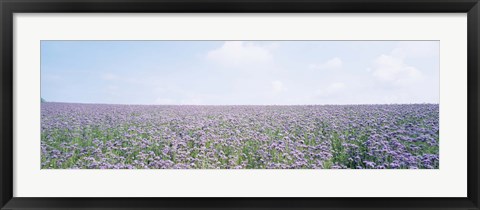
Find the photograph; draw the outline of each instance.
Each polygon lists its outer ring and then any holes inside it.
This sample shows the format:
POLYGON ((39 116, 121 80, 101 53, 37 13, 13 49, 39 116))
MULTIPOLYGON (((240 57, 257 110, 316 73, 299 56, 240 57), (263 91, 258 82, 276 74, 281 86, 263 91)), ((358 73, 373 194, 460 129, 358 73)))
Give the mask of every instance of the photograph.
POLYGON ((318 169, 439 169, 440 41, 436 40, 156 40, 41 40, 40 45, 40 131, 40 169, 47 169, 318 169))

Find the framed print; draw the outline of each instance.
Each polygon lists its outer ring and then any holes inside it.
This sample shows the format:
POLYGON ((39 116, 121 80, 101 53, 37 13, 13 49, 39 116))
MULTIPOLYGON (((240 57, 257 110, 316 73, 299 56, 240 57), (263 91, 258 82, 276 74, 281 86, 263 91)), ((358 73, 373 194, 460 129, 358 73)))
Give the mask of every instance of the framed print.
POLYGON ((316 1, 161 1, 2 1, 2 45, 1 180, 1 209, 209 209, 213 208, 228 209, 357 209, 364 208, 419 209, 478 209, 478 152, 478 115, 479 5, 477 0, 457 1, 316 1))

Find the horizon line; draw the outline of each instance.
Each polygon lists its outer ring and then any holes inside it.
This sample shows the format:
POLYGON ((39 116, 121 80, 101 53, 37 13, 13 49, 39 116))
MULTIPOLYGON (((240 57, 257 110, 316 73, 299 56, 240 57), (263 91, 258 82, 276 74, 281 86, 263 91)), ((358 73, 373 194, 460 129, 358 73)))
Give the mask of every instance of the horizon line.
POLYGON ((115 105, 138 106, 321 106, 336 105, 340 106, 357 105, 417 105, 421 104, 424 105, 428 104, 435 105, 439 105, 439 103, 426 102, 404 103, 376 103, 368 104, 364 103, 354 104, 131 104, 109 103, 100 103, 78 102, 64 102, 48 101, 40 102, 42 103, 56 103, 71 104, 94 105, 115 105))

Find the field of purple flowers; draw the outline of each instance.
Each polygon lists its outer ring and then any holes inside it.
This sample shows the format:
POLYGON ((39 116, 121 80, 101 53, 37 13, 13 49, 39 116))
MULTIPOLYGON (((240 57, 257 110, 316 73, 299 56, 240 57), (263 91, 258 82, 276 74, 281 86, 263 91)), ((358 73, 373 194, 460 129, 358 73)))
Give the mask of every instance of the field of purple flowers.
POLYGON ((438 104, 390 105, 262 106, 160 106, 51 103, 47 102, 41 104, 41 169, 48 169, 190 169, 329 169, 349 168, 354 169, 439 169, 439 108, 438 104))

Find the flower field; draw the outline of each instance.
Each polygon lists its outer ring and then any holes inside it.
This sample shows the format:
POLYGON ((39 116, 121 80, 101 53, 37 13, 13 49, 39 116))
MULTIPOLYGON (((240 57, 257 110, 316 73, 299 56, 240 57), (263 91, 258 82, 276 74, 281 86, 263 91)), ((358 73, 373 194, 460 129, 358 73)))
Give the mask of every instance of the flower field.
POLYGON ((280 106, 200 106, 114 105, 58 103, 44 102, 41 106, 41 169, 48 169, 299 169, 439 169, 439 104, 389 105, 332 105, 280 106))

